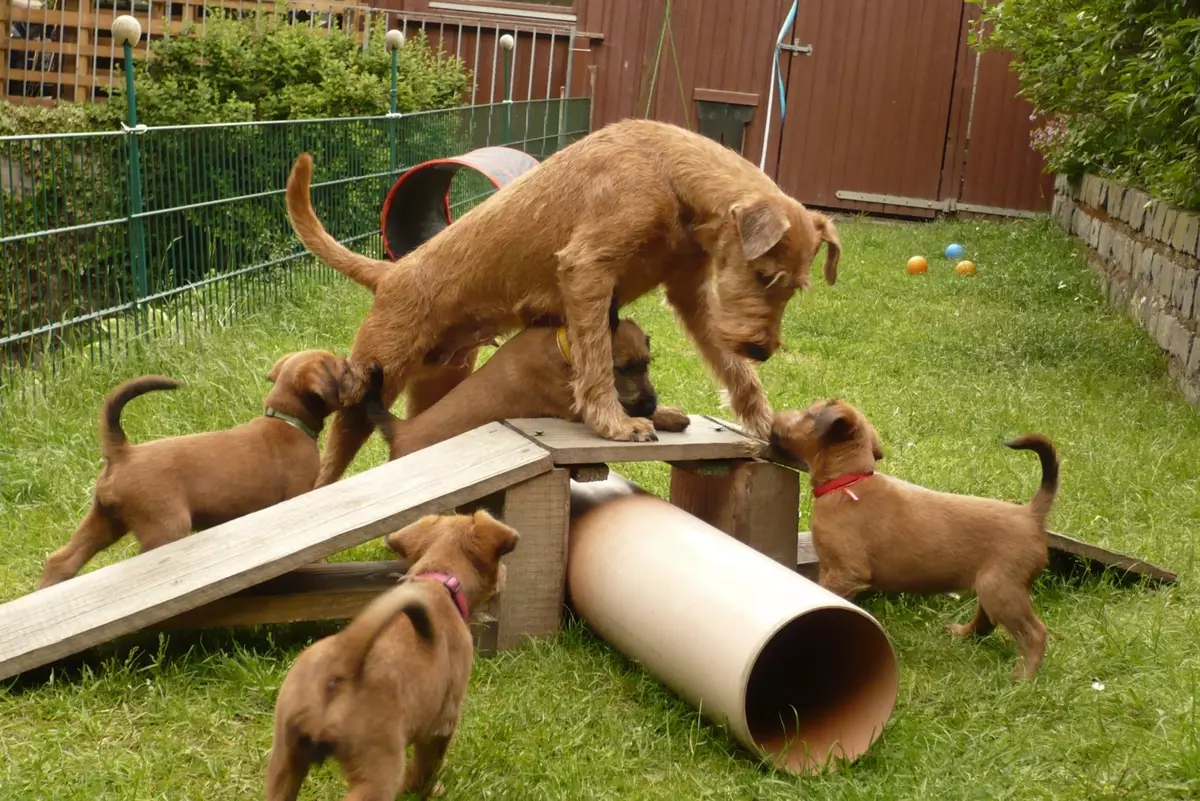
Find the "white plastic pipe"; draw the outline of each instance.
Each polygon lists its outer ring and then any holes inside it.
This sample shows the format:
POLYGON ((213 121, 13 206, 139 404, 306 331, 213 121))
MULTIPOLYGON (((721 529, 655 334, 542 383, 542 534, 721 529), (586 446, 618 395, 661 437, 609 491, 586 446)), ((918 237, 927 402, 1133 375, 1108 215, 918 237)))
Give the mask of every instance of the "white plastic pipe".
POLYGON ((898 690, 898 664, 888 637, 869 614, 676 507, 646 493, 614 473, 606 482, 571 483, 572 518, 569 535, 568 592, 574 608, 595 632, 718 723, 726 725, 741 744, 790 773, 815 773, 835 758, 856 759, 876 740, 892 712, 898 690))

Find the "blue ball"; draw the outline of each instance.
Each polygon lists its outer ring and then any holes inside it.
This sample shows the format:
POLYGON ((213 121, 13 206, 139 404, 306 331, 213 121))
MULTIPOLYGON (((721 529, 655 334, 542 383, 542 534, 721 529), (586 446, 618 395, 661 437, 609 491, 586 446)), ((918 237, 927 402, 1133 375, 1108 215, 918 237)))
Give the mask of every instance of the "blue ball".
POLYGON ((956 243, 952 243, 945 249, 945 256, 949 259, 953 260, 958 259, 964 255, 966 249, 960 244, 956 243))

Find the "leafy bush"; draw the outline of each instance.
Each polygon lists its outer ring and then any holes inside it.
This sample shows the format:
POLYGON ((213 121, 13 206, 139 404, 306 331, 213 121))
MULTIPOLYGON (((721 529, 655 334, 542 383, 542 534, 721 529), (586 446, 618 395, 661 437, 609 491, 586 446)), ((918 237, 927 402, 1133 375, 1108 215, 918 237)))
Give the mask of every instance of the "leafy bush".
POLYGON ((1142 187, 1164 200, 1192 208, 1200 207, 1200 4, 1193 0, 1164 3, 1157 0, 1005 0, 984 9, 985 33, 977 47, 1012 51, 1023 92, 1046 123, 1033 139, 1053 170, 1072 175, 1096 171, 1142 187))
MULTIPOLYGON (((391 142, 397 141, 398 167, 461 151, 468 142, 463 113, 448 111, 390 120, 329 119, 303 123, 153 130, 139 136, 143 210, 155 213, 144 220, 147 290, 151 295, 206 278, 262 264, 282 264, 299 247, 287 224, 279 191, 298 152, 314 152, 317 182, 332 181, 333 185, 314 190, 314 199, 335 237, 373 234, 391 168, 391 142), (339 181, 368 174, 371 179, 339 181)), ((357 37, 300 24, 291 26, 280 10, 258 10, 243 16, 209 16, 203 29, 152 44, 153 59, 139 59, 135 81, 140 122, 151 126, 378 116, 389 110, 390 66, 381 19, 370 29, 366 49, 357 37)), ((62 227, 76 230, 0 244, 0 290, 3 298, 0 337, 127 302, 135 297, 128 226, 130 136, 99 136, 0 141, 0 237, 62 227)), ((471 78, 461 61, 431 50, 421 32, 399 49, 398 107, 406 113, 458 105, 471 78)), ((125 116, 124 92, 118 91, 110 103, 64 103, 55 108, 0 104, 0 135, 65 133, 117 129, 125 116)))
MULTIPOLYGON (((244 15, 209 16, 202 29, 185 28, 186 35, 157 40, 151 46, 154 58, 140 60, 135 68, 139 121, 153 125, 380 115, 389 110, 390 58, 383 45, 385 32, 383 15, 376 15, 367 32, 368 47, 364 49, 355 35, 290 22, 282 5, 272 9, 259 8, 244 15)), ((431 49, 422 30, 398 50, 398 107, 401 113, 457 106, 470 83, 470 75, 462 61, 431 49)), ((123 85, 113 93, 116 104, 124 108, 123 85)))

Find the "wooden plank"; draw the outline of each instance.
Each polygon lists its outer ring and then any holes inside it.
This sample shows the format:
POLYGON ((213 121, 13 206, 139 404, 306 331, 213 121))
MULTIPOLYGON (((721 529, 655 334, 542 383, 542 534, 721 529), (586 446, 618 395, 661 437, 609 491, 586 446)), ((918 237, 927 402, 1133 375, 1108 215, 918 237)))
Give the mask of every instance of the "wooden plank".
POLYGON ((158 622, 401 528, 425 514, 441 512, 551 470, 550 461, 545 452, 500 424, 489 424, 383 465, 245 517, 0 605, 0 680, 158 622))
POLYGON ((570 504, 569 469, 556 469, 509 488, 505 494, 503 520, 519 532, 521 539, 516 549, 505 558, 507 576, 504 590, 496 599, 498 625, 496 649, 503 650, 517 646, 527 638, 551 634, 557 631, 562 613, 566 573, 566 543, 570 504))
POLYGON ((404 571, 404 565, 397 560, 376 562, 325 563, 306 566, 157 623, 154 628, 205 628, 254 624, 346 619, 353 617, 366 603, 395 584, 404 571))
POLYGON ((1177 581, 1177 574, 1149 562, 1080 541, 1055 532, 1047 532, 1048 544, 1051 550, 1072 556, 1093 564, 1101 568, 1114 568, 1120 571, 1143 576, 1157 583, 1172 584, 1177 581))
POLYGON ((690 428, 681 433, 658 432, 658 441, 639 443, 610 441, 597 436, 587 425, 554 418, 531 418, 507 420, 506 424, 548 450, 557 466, 619 462, 668 461, 717 459, 742 459, 756 456, 766 447, 764 443, 741 435, 702 416, 692 415, 690 428))
POLYGON ((719 474, 673 466, 671 473, 670 500, 673 504, 786 566, 794 568, 797 549, 797 523, 799 516, 799 475, 792 470, 761 459, 734 463, 729 473, 719 474))
MULTIPOLYGON (((768 443, 762 443, 761 452, 757 455, 762 459, 790 467, 803 472, 808 472, 808 467, 803 461, 787 453, 773 447, 768 443)), ((706 414, 705 419, 736 434, 747 437, 743 427, 739 424, 706 414)))
MULTIPOLYGON (((1052 531, 1047 533, 1047 542, 1051 551, 1071 556, 1101 568, 1113 568, 1145 577, 1157 583, 1172 584, 1177 581, 1177 574, 1156 565, 1071 538, 1052 531)), ((797 570, 806 574, 811 571, 814 575, 809 577, 815 579, 819 564, 810 532, 800 532, 798 536, 797 557, 797 570)))

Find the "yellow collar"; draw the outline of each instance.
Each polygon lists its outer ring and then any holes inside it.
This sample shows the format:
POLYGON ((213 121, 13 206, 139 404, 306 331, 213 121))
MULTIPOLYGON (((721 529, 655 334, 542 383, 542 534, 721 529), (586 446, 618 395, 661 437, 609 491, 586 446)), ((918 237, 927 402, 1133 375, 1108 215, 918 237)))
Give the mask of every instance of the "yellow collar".
POLYGON ((566 326, 557 328, 557 341, 560 352, 569 366, 573 365, 572 364, 570 344, 568 339, 566 326))

